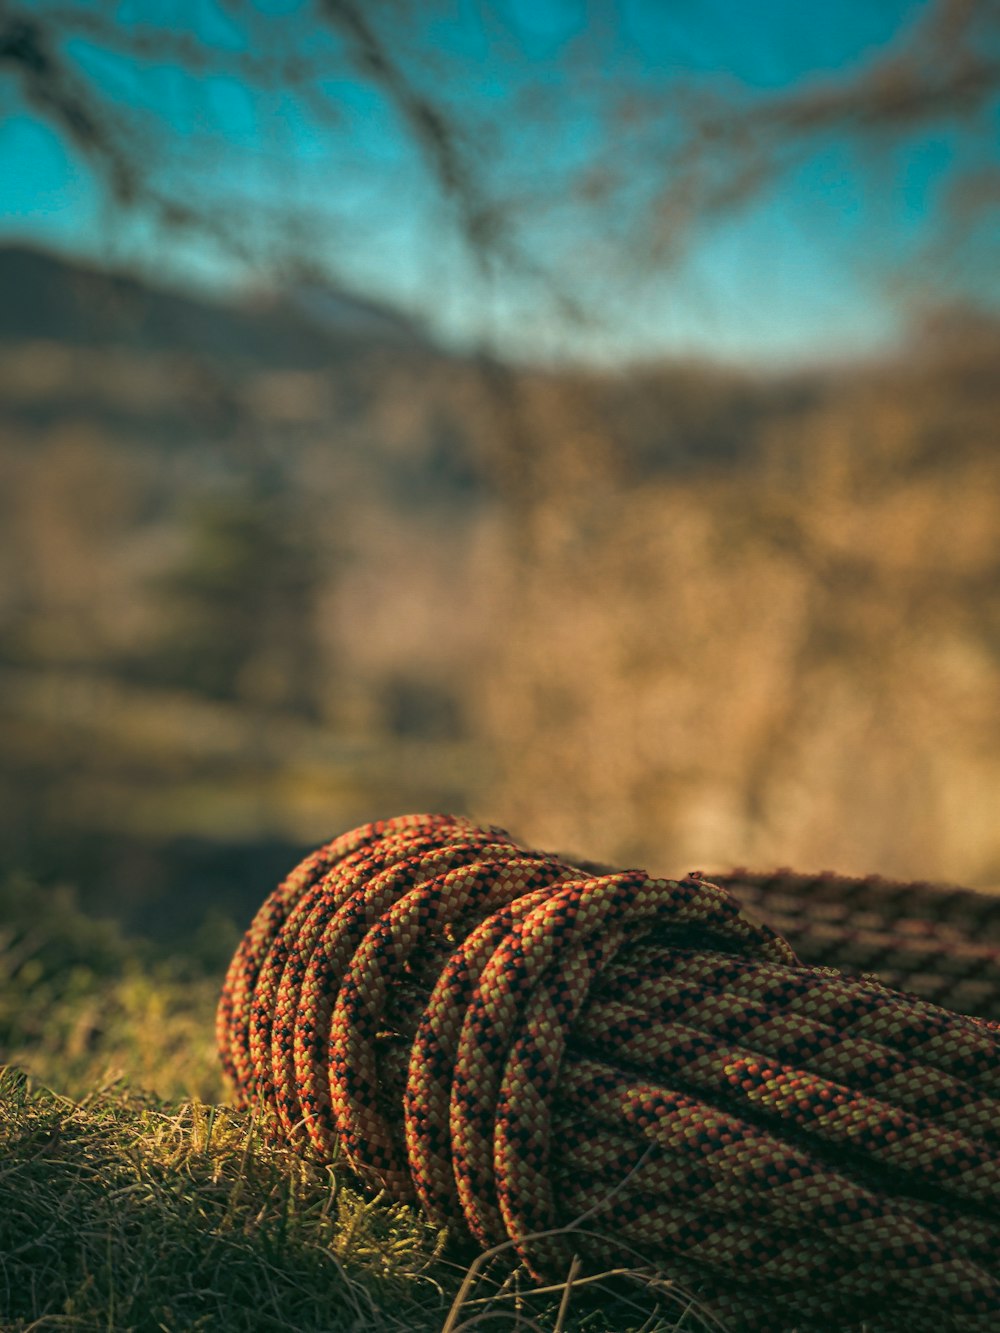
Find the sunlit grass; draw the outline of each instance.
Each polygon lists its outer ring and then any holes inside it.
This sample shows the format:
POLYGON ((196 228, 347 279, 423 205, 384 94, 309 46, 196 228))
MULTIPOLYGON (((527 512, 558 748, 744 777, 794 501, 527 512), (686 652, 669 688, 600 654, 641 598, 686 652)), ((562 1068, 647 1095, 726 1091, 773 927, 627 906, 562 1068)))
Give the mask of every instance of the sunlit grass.
POLYGON ((0 1183, 0 1251, 4 1256, 0 1292, 5 1328, 33 1328, 39 1320, 58 1327, 282 1329, 433 1327, 443 1297, 429 1271, 442 1242, 414 1214, 397 1206, 374 1208, 332 1174, 324 1176, 267 1144, 251 1120, 222 1108, 194 1103, 173 1105, 121 1091, 75 1102, 33 1085, 13 1070, 0 1082, 0 1131, 5 1142, 0 1183))
POLYGON ((146 942, 126 939, 112 922, 94 920, 81 913, 66 890, 44 891, 27 881, 12 879, 0 886, 0 1049, 6 1064, 22 1067, 65 1096, 81 1098, 119 1083, 169 1099, 224 1100, 225 1089, 214 1047, 213 1025, 218 981, 211 964, 236 936, 236 929, 220 924, 213 940, 204 931, 189 959, 161 954, 146 942))

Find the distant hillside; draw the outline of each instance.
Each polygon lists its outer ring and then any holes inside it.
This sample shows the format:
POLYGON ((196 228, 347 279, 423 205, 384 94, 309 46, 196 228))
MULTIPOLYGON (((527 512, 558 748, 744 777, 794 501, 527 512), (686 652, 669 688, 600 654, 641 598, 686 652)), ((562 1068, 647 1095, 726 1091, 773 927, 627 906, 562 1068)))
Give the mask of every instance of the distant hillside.
POLYGON ((181 351, 248 365, 312 369, 376 347, 413 352, 426 348, 426 341, 415 325, 398 312, 345 293, 299 283, 285 296, 227 302, 172 292, 123 272, 106 271, 27 246, 0 246, 0 341, 42 340, 89 346, 126 346, 150 352, 181 351))
POLYGON ((954 311, 880 363, 768 377, 702 364, 667 363, 603 373, 483 364, 441 353, 391 313, 351 298, 300 290, 258 305, 204 301, 11 247, 0 262, 0 862, 75 881, 123 914, 193 923, 207 903, 254 904, 296 850, 374 815, 415 808, 468 810, 535 843, 670 872, 742 861, 1000 883, 1000 495, 998 322, 954 311))

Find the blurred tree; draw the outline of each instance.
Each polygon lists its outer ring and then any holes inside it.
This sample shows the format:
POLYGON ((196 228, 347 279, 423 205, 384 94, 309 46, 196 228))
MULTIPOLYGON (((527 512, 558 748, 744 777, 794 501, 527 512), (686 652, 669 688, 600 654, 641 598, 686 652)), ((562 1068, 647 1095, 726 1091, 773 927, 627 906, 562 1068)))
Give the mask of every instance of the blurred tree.
POLYGON ((265 485, 259 480, 243 489, 203 499, 192 509, 184 552, 172 570, 157 581, 157 591, 164 603, 167 629, 162 639, 152 645, 143 670, 161 683, 223 698, 317 715, 320 671, 315 640, 315 601, 322 573, 317 547, 308 537, 289 497, 273 484, 265 485))

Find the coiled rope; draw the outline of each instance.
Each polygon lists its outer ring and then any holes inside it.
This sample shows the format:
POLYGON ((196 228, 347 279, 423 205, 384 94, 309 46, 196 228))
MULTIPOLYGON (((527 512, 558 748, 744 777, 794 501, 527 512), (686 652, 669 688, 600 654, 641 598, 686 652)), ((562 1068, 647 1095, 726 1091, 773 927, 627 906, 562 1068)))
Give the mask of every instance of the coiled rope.
POLYGON ((594 1268, 643 1259, 696 1293, 734 1330, 842 1330, 1000 1330, 1000 1023, 1000 903, 966 891, 790 874, 656 879, 638 870, 608 872, 517 846, 506 832, 453 817, 414 815, 366 825, 313 852, 267 899, 241 943, 228 972, 218 1012, 220 1056, 242 1102, 260 1107, 288 1139, 325 1161, 339 1148, 364 1178, 490 1246, 509 1239, 536 1278, 560 1278, 578 1253, 594 1268), (869 972, 966 1006, 965 1016, 889 988, 869 972))

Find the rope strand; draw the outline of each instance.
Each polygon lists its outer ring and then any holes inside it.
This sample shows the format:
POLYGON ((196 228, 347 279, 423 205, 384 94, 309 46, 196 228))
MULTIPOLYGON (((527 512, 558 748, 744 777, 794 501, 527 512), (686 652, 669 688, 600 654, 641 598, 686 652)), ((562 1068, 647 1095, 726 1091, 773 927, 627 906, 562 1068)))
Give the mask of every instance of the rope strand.
POLYGON ((447 816, 415 815, 366 825, 314 852, 270 895, 230 965, 218 1011, 219 1052, 240 1101, 267 1111, 276 1131, 323 1161, 341 1150, 365 1181, 492 1246, 508 1239, 536 1279, 559 1278, 577 1252, 593 1267, 633 1262, 637 1251, 708 1304, 734 1330, 816 1329, 989 1330, 1000 1324, 1000 905, 966 890, 790 873, 659 879, 519 848, 506 832, 447 816), (964 1015, 926 1002, 929 994, 969 1007, 964 1015))

